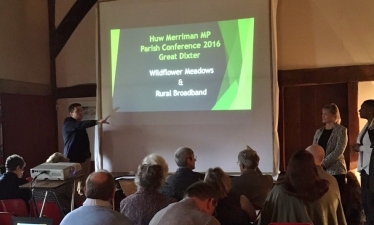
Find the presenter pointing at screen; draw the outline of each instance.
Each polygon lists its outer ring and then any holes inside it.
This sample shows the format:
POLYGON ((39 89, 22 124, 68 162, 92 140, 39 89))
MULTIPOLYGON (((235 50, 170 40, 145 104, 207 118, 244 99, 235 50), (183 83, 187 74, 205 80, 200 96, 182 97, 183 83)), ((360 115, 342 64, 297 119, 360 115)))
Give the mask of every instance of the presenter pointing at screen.
POLYGON ((88 120, 82 121, 83 117, 82 105, 78 103, 74 103, 69 106, 69 110, 70 116, 64 119, 63 127, 64 151, 64 155, 71 160, 70 162, 80 163, 82 168, 82 172, 84 176, 78 184, 77 189, 78 193, 82 195, 86 179, 90 172, 90 162, 91 156, 89 139, 87 133, 86 128, 92 127, 98 124, 109 124, 107 121, 109 117, 108 115, 105 119, 97 120, 88 120))

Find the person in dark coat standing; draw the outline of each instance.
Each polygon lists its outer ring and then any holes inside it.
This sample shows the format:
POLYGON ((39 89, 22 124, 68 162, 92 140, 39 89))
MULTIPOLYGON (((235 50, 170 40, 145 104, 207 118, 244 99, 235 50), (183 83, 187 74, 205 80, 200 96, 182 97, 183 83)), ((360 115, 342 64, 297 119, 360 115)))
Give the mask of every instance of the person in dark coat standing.
POLYGON ((108 124, 107 120, 109 116, 104 119, 98 120, 87 120, 83 121, 83 112, 81 104, 77 103, 74 103, 69 106, 69 110, 70 116, 64 119, 63 128, 64 150, 64 154, 71 162, 80 163, 82 168, 82 172, 84 176, 78 184, 77 189, 78 193, 82 195, 85 181, 90 172, 90 162, 91 156, 89 139, 87 133, 86 128, 92 127, 98 124, 108 124))
POLYGON ((361 131, 357 138, 356 144, 353 149, 359 153, 358 164, 358 170, 361 174, 361 186, 362 202, 366 218, 365 224, 374 224, 374 154, 372 153, 374 146, 374 99, 370 99, 363 102, 359 111, 360 118, 368 120, 367 122, 361 131))

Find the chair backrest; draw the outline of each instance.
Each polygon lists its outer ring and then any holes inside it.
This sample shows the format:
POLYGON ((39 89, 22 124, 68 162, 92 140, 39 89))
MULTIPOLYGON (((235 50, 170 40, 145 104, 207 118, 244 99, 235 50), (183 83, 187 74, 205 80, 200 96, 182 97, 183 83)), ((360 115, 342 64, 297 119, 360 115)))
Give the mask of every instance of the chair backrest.
POLYGON ((0 212, 0 224, 3 225, 12 225, 12 220, 13 214, 9 212, 0 212))
POLYGON ((25 200, 19 199, 8 199, 6 200, 0 200, 0 211, 3 212, 8 212, 12 213, 16 216, 25 217, 29 216, 28 210, 24 201, 25 200))
MULTIPOLYGON (((63 218, 63 216, 59 207, 56 202, 45 202, 45 207, 44 205, 42 216, 45 217, 52 219, 54 225, 59 225, 63 218)), ((40 212, 43 204, 43 202, 35 202, 36 207, 38 212, 40 212)))

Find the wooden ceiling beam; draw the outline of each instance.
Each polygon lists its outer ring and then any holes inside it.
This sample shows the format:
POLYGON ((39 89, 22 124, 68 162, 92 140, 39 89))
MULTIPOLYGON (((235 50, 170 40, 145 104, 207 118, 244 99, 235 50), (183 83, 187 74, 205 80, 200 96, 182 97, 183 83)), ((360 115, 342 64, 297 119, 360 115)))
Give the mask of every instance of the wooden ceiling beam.
POLYGON ((367 81, 374 81, 374 64, 369 65, 364 65, 344 66, 334 67, 318 68, 308 69, 286 70, 278 70, 278 82, 280 87, 300 86, 304 86, 326 84, 345 83, 367 81))
POLYGON ((77 0, 69 11, 65 16, 57 28, 54 33, 52 49, 52 57, 56 58, 63 48, 72 34, 83 19, 90 10, 97 2, 99 0, 77 0))
POLYGON ((92 97, 96 97, 96 93, 97 85, 93 83, 88 83, 86 84, 75 85, 73 86, 67 87, 57 88, 57 92, 56 97, 57 99, 70 98, 77 98, 92 97))

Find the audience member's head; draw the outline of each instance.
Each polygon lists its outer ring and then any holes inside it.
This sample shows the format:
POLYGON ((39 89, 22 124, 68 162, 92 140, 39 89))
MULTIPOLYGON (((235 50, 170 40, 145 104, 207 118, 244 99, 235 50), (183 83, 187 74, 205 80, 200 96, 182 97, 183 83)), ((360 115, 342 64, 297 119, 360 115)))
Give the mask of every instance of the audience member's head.
POLYGON ((147 156, 143 159, 142 164, 159 165, 162 167, 163 171, 163 181, 164 181, 168 173, 168 165, 163 157, 159 155, 153 153, 147 156))
POLYGON ((374 99, 367 99, 369 100, 365 100, 361 105, 361 108, 359 110, 360 118, 367 119, 367 120, 371 120, 374 116, 374 99))
POLYGON ((24 168, 26 165, 26 164, 22 157, 16 154, 14 154, 10 156, 6 159, 5 165, 7 173, 8 172, 12 172, 16 174, 20 178, 23 176, 24 168))
POLYGON ((241 151, 238 156, 238 161, 241 172, 243 172, 250 169, 255 169, 258 167, 260 159, 258 155, 257 156, 257 152, 252 149, 248 147, 247 148, 247 149, 241 151))
POLYGON ((347 224, 364 224, 365 222, 365 217, 363 208, 362 199, 361 187, 359 182, 356 176, 353 172, 349 171, 347 173, 347 184, 345 188, 345 200, 346 201, 342 202, 344 209, 346 220, 347 220, 347 224))
POLYGON ((54 163, 65 162, 69 162, 69 159, 65 157, 62 153, 56 152, 52 154, 46 161, 48 163, 54 163))
POLYGON ((317 171, 313 156, 305 150, 300 150, 302 151, 298 151, 292 155, 287 168, 284 180, 281 183, 286 193, 299 199, 305 202, 312 202, 318 199, 324 195, 328 190, 328 181, 320 178, 317 171))
POLYGON ((138 170, 135 179, 135 184, 139 187, 137 188, 141 188, 145 190, 156 190, 161 187, 162 183, 164 179, 163 173, 163 169, 161 165, 141 164, 138 168, 138 170))
POLYGON ((369 100, 365 100, 362 104, 364 104, 368 106, 373 108, 374 110, 374 99, 367 99, 369 100))
POLYGON ((306 150, 307 151, 313 155, 314 161, 316 165, 322 165, 322 162, 324 158, 325 154, 324 149, 320 146, 316 144, 314 144, 307 147, 306 150))
POLYGON ((350 186, 351 187, 360 189, 360 184, 356 176, 353 172, 349 171, 348 171, 346 175, 347 177, 347 186, 350 186))
POLYGON ((82 107, 80 103, 74 103, 70 105, 68 109, 69 111, 70 116, 75 119, 80 121, 81 120, 83 119, 83 112, 82 107))
POLYGON ((341 118, 338 106, 334 103, 332 103, 325 105, 322 109, 322 115, 323 123, 326 123, 333 122, 337 124, 340 124, 341 122, 341 118))
POLYGON ((201 181, 195 183, 188 187, 185 193, 185 198, 189 198, 194 199, 195 202, 199 209, 203 212, 210 215, 214 212, 216 205, 217 207, 218 196, 216 191, 213 186, 205 182, 201 181))
POLYGON ((104 170, 100 171, 99 171, 91 173, 88 177, 86 181, 85 194, 87 198, 93 199, 97 199, 105 201, 109 201, 114 197, 115 191, 115 182, 113 176, 108 172, 104 170))
POLYGON ((225 173, 224 172, 221 168, 217 167, 215 168, 209 168, 205 175, 205 177, 204 181, 211 185, 215 188, 219 195, 219 198, 223 198, 226 197, 230 190, 232 186, 231 185, 231 180, 229 176, 225 173))
POLYGON ((182 148, 178 148, 175 153, 175 161, 178 166, 188 168, 192 170, 195 169, 195 164, 196 158, 194 154, 193 150, 187 147, 180 147, 182 148))

